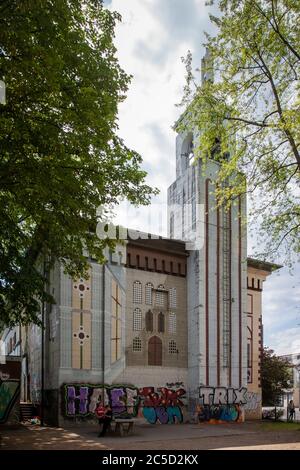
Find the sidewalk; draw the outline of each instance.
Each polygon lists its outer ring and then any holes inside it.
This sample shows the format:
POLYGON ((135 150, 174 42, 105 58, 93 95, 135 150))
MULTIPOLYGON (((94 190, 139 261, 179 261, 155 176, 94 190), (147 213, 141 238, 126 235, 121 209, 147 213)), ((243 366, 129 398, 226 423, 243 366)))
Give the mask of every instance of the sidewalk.
POLYGON ((264 423, 248 423, 239 424, 228 424, 216 425, 200 424, 160 425, 140 424, 136 426, 134 435, 122 437, 112 435, 102 438, 97 438, 98 430, 97 426, 69 428, 67 429, 46 427, 42 428, 35 425, 22 425, 19 429, 2 431, 2 441, 1 450, 24 450, 28 449, 41 450, 111 450, 115 449, 126 450, 142 449, 147 450, 190 450, 213 449, 270 449, 300 449, 300 428, 293 431, 288 430, 268 431, 263 430, 264 423))

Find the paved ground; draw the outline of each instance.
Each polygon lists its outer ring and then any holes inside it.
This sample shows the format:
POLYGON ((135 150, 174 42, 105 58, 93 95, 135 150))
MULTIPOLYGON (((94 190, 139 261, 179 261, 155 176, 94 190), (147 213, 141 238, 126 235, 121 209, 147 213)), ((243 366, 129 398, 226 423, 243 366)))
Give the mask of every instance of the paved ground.
POLYGON ((136 427, 134 435, 120 438, 114 435, 109 435, 104 438, 97 438, 98 430, 96 426, 68 429, 22 425, 19 429, 0 431, 2 435, 1 444, 1 450, 47 449, 84 450, 142 449, 147 450, 172 450, 176 449, 185 450, 220 449, 300 449, 300 429, 290 430, 280 430, 280 424, 278 430, 265 430, 264 424, 256 423, 210 425, 206 424, 152 425, 139 423, 136 427))

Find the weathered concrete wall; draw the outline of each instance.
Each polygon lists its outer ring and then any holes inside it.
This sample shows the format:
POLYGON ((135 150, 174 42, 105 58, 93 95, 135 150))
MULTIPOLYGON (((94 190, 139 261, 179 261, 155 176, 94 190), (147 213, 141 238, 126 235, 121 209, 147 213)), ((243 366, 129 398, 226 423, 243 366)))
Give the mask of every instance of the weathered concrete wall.
POLYGON ((20 424, 20 388, 21 366, 20 357, 11 357, 7 356, 4 364, 0 363, 0 426, 14 426, 20 424))

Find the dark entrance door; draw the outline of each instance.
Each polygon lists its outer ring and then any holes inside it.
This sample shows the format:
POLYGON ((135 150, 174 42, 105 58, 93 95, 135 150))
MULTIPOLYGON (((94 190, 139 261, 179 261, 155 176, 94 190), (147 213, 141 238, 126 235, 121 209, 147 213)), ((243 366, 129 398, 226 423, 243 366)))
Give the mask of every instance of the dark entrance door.
POLYGON ((163 365, 162 364, 162 342, 160 338, 156 336, 152 336, 154 337, 151 337, 148 343, 148 365, 159 366, 163 365))

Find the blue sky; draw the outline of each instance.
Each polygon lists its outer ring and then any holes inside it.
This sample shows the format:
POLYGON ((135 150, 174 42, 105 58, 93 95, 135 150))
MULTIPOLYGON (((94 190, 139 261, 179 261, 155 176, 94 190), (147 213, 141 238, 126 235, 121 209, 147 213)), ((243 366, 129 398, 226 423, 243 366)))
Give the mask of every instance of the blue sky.
MULTIPOLYGON (((106 0, 106 4, 110 9, 118 11, 122 16, 122 23, 117 27, 115 43, 117 47, 119 60, 126 72, 134 76, 125 102, 121 104, 119 116, 119 131, 126 144, 140 153, 144 160, 143 166, 148 172, 148 182, 161 190, 159 201, 165 201, 167 187, 175 180, 175 134, 171 127, 182 110, 174 106, 181 101, 185 70, 181 60, 190 49, 193 53, 195 68, 200 66, 200 60, 204 53, 202 44, 205 40, 204 31, 212 32, 209 22, 209 8, 205 6, 205 0, 106 0)), ((285 268, 271 275, 264 285, 263 302, 264 345, 274 348, 277 354, 286 354, 300 351, 300 266, 296 265, 293 275, 285 268)), ((139 215, 131 223, 132 228, 148 229, 140 226, 144 209, 140 209, 139 215)))

